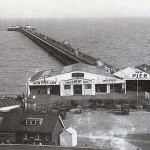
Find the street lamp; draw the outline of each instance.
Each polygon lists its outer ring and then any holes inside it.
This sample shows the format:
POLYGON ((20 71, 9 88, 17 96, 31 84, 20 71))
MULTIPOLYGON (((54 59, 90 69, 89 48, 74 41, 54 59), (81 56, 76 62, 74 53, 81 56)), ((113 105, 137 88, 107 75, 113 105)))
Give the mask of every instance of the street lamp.
MULTIPOLYGON (((39 66, 29 66, 26 68, 25 73, 26 74, 26 88, 25 91, 26 91, 26 97, 28 97, 29 94, 28 88, 29 88, 29 83, 28 83, 30 79, 30 77, 29 77, 29 68, 31 73, 31 68, 32 70, 34 69, 35 71, 34 71, 36 73, 38 72, 38 69, 35 70, 35 68, 38 68, 39 66), (32 68, 34 68, 32 69, 32 68)), ((32 72, 33 72, 33 71, 32 72)))
POLYGON ((137 102, 138 100, 138 94, 139 96, 138 89, 138 77, 137 80, 137 102))

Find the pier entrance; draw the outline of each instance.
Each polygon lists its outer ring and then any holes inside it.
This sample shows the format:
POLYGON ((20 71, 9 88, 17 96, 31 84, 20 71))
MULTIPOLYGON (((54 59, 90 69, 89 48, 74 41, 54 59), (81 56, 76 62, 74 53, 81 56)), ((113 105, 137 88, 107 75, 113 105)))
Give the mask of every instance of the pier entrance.
POLYGON ((75 85, 73 86, 74 90, 74 94, 82 94, 82 85, 75 85))
POLYGON ((127 91, 137 91, 137 89, 140 91, 150 91, 150 80, 126 80, 126 87, 127 91))

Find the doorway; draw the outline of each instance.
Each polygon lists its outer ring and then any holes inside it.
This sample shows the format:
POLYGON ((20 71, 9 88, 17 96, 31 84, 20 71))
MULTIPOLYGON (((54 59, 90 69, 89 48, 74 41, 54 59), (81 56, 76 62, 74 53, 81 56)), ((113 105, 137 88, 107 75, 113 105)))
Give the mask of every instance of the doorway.
POLYGON ((54 86, 50 86, 50 94, 56 95, 60 95, 60 85, 52 85, 54 86))
POLYGON ((74 85, 74 94, 81 94, 82 96, 82 85, 74 85))

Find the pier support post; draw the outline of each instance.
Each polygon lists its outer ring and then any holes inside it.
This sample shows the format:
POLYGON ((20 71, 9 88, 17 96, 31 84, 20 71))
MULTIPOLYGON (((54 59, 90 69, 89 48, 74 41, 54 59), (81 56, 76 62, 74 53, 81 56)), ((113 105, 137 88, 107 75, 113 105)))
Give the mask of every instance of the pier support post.
POLYGON ((60 81, 60 96, 64 96, 63 92, 64 84, 63 86, 63 81, 60 81))
POLYGON ((125 83, 122 83, 122 89, 124 89, 124 93, 126 94, 126 80, 125 83))
POLYGON ((107 84, 107 93, 110 93, 110 84, 107 84))
POLYGON ((91 83, 92 87, 92 95, 95 95, 95 80, 92 80, 92 85, 91 83))
POLYGON ((48 86, 47 89, 47 94, 50 94, 50 86, 48 86))

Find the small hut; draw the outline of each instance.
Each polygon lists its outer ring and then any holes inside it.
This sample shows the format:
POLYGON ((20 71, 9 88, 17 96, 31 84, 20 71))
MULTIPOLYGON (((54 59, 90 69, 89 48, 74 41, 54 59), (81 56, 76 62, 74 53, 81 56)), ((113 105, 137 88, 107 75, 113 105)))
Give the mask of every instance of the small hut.
POLYGON ((77 145, 77 131, 74 129, 70 127, 69 128, 64 130, 60 135, 60 145, 63 146, 68 146, 71 147, 69 146, 73 147, 77 145))

